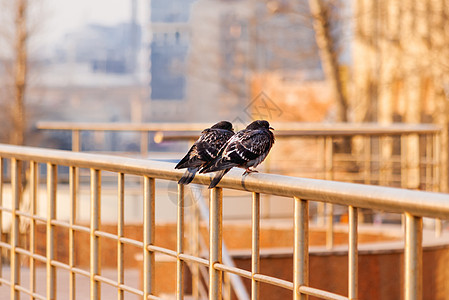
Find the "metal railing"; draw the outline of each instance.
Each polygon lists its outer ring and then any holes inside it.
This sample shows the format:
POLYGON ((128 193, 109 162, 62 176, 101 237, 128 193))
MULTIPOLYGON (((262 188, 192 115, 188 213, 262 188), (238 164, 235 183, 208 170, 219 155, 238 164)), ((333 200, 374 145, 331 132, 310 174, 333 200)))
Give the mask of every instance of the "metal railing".
MULTIPOLYGON (((321 123, 278 122, 273 124, 276 130, 276 146, 263 165, 264 171, 268 173, 286 174, 303 177, 415 189, 438 192, 448 192, 448 164, 447 149, 442 149, 442 132, 440 127, 433 124, 412 124, 396 123, 388 125, 381 125, 373 123, 336 123, 329 124, 321 123), (303 149, 299 153, 282 152, 282 148, 292 148, 303 149), (348 144, 351 149, 345 151, 337 148, 348 144)), ((81 132, 96 132, 104 137, 97 142, 104 141, 105 132, 138 132, 140 136, 140 148, 142 157, 148 156, 150 135, 156 143, 165 142, 191 141, 196 140, 200 131, 211 125, 204 123, 104 123, 70 122, 48 122, 42 121, 37 123, 37 128, 44 130, 70 131, 72 138, 72 150, 77 151, 84 150, 81 132)), ((317 212, 319 224, 327 226, 327 248, 333 248, 333 218, 339 211, 330 204, 318 203, 317 212)), ((368 218, 373 218, 373 213, 365 210, 361 216, 363 222, 368 218)), ((440 235, 441 223, 438 219, 435 229, 436 234, 440 235)))
MULTIPOLYGON (((231 273, 251 280, 251 299, 259 299, 259 283, 269 284, 293 291, 293 299, 307 299, 308 295, 324 299, 357 299, 358 247, 357 212, 360 207, 403 214, 406 220, 405 225, 404 300, 422 299, 422 217, 449 219, 449 195, 401 189, 264 174, 252 174, 243 178, 238 170, 232 170, 223 178, 218 187, 210 191, 209 205, 210 209, 209 259, 186 253, 183 240, 185 230, 184 209, 185 186, 178 186, 177 236, 177 249, 169 249, 155 245, 155 180, 177 181, 184 172, 172 169, 175 164, 121 157, 6 145, 0 145, 0 165, 3 175, 3 164, 6 159, 11 161, 11 180, 13 201, 10 209, 2 205, 3 178, 0 178, 0 221, 3 214, 12 214, 11 243, 0 241, 0 248, 9 250, 11 274, 9 281, 0 274, 0 283, 10 286, 11 299, 19 299, 19 294, 24 293, 36 299, 56 299, 56 268, 70 271, 70 299, 75 299, 75 275, 88 277, 90 284, 90 299, 101 299, 101 283, 117 288, 119 299, 123 299, 123 292, 133 293, 145 299, 162 299, 155 294, 155 253, 164 254, 177 260, 177 282, 176 299, 183 299, 184 269, 186 264, 209 267, 209 299, 220 299, 222 295, 222 275, 231 273), (349 211, 349 231, 348 295, 344 296, 308 286, 309 268, 308 226, 309 222, 308 209, 310 200, 347 206, 349 211), (260 194, 278 195, 294 201, 294 237, 293 282, 260 273, 260 194), (252 242, 251 271, 225 265, 222 260, 222 239, 223 189, 241 190, 252 194, 252 242), (73 213, 77 201, 75 176, 78 168, 87 168, 91 170, 91 218, 89 227, 75 224, 75 215, 71 213, 69 222, 57 220, 56 212, 57 166, 67 166, 70 170, 70 207, 73 213), (143 241, 138 241, 125 236, 123 231, 124 187, 125 178, 128 174, 141 176, 144 183, 143 208, 143 241), (36 169, 39 164, 47 164, 47 216, 43 217, 20 210, 21 192, 21 166, 23 162, 30 162, 31 190, 36 190, 36 169), (100 231, 101 174, 104 170, 118 175, 118 234, 100 231), (143 277, 141 290, 124 284, 123 246, 127 244, 140 248, 143 254, 143 277), (34 252, 35 234, 30 235, 30 246, 27 250, 18 244, 19 218, 28 218, 32 223, 41 222, 46 224, 46 255, 39 255, 34 252), (36 261, 44 263, 47 271, 45 295, 37 293, 34 279, 27 288, 20 283, 20 255, 30 259, 30 267, 34 268, 36 261), (99 237, 115 240, 117 244, 117 281, 102 276, 99 261, 100 252, 99 237), (73 259, 74 240, 72 235, 76 232, 84 232, 90 235, 90 267, 87 271, 77 267, 73 259), (55 258, 55 227, 67 228, 70 232, 69 247, 70 257, 67 264, 55 258)), ((198 174, 192 182, 201 185, 208 185, 212 177, 198 174)), ((32 192, 31 197, 34 204, 36 194, 32 192)), ((35 271, 31 269, 31 278, 35 278, 35 271)))
MULTIPOLYGON (((349 123, 326 124, 318 123, 281 122, 272 124, 276 129, 276 137, 280 144, 276 148, 282 148, 282 142, 291 143, 291 141, 307 141, 314 140, 315 144, 307 148, 308 153, 317 153, 312 167, 310 154, 306 159, 301 156, 290 158, 295 160, 295 175, 315 178, 418 189, 433 191, 447 191, 448 175, 448 162, 447 153, 441 147, 441 127, 431 124, 410 124, 398 123, 387 125, 368 123, 353 124, 349 123), (342 153, 336 150, 336 145, 342 142, 342 138, 352 147, 351 151, 342 153)), ((73 151, 80 151, 85 149, 81 132, 94 132, 100 134, 99 142, 104 142, 104 133, 109 132, 129 132, 140 133, 140 153, 144 158, 149 154, 150 134, 153 138, 153 142, 157 144, 165 141, 192 141, 197 139, 200 131, 211 125, 207 123, 104 123, 68 122, 51 122, 41 121, 36 124, 37 128, 42 130, 63 131, 70 131, 72 139, 71 145, 73 151)), ((280 161, 275 153, 269 156, 265 165, 267 171, 273 170, 277 173, 292 172, 289 162, 280 161)), ((294 144, 299 148, 303 148, 304 144, 294 144)))

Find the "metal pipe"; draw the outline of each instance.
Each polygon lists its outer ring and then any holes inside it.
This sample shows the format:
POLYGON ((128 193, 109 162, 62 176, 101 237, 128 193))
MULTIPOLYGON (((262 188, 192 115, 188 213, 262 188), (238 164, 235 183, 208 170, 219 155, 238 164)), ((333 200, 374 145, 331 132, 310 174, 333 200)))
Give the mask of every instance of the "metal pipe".
MULTIPOLYGON (((291 122, 276 122, 272 124, 276 131, 294 132, 297 136, 299 132, 303 135, 341 136, 348 135, 399 135, 403 133, 429 133, 440 132, 442 128, 434 124, 416 124, 394 123, 387 126, 381 125, 374 123, 332 123, 326 124, 291 122)), ((156 132, 160 131, 185 132, 191 131, 196 132, 200 132, 205 128, 210 127, 211 123, 143 123, 103 122, 69 122, 39 121, 36 125, 37 129, 58 130, 115 131, 143 131, 156 132)))
MULTIPOLYGON (((193 193, 194 191, 191 189, 190 191, 192 196, 191 200, 193 204, 190 209, 191 213, 191 229, 190 236, 191 240, 190 245, 192 255, 198 257, 199 255, 199 218, 198 205, 194 198, 193 193)), ((199 283, 200 285, 199 276, 199 266, 196 262, 190 266, 190 270, 192 274, 192 298, 195 300, 199 300, 199 283)))
POLYGON ((326 248, 328 249, 332 249, 334 245, 334 233, 333 214, 333 205, 327 202, 326 207, 326 248))
MULTIPOLYGON (((449 219, 449 195, 436 193, 367 185, 302 178, 271 174, 255 173, 242 178, 242 170, 231 170, 220 182, 220 187, 253 192, 266 193, 279 196, 288 197, 301 196, 301 198, 348 206, 350 205, 378 210, 387 210, 391 212, 402 213, 407 211, 416 216, 449 219)), ((173 163, 137 159, 105 155, 72 152, 29 147, 22 147, 0 144, 0 156, 6 158, 15 158, 19 160, 33 160, 39 163, 45 163, 49 161, 55 164, 69 166, 75 166, 79 168, 94 168, 112 172, 122 172, 133 175, 148 176, 160 179, 177 181, 182 174, 183 170, 175 170, 173 163)), ((197 174, 193 182, 205 185, 210 184, 210 174, 197 174)))
POLYGON ((148 135, 149 135, 148 131, 142 131, 141 134, 140 149, 142 157, 144 157, 148 156, 148 145, 149 139, 148 135))
MULTIPOLYGON (((326 180, 333 180, 334 175, 333 158, 333 139, 330 135, 325 138, 325 164, 326 168, 325 177, 326 180)), ((325 205, 326 211, 326 249, 332 249, 334 244, 333 239, 333 208, 332 204, 328 203, 325 205)))
POLYGON ((95 275, 100 275, 99 248, 99 237, 94 233, 99 230, 101 211, 101 171, 97 169, 91 168, 91 188, 90 223, 90 300, 97 300, 101 298, 101 286, 99 281, 95 279, 95 275))
POLYGON ((358 209, 353 206, 348 206, 349 222, 349 239, 348 262, 348 295, 349 299, 358 299, 358 209))
POLYGON ((223 195, 222 188, 213 188, 210 192, 210 215, 209 220, 210 224, 209 229, 209 245, 210 249, 209 262, 209 299, 218 300, 222 298, 222 272, 214 268, 214 263, 222 263, 222 197, 223 195))
POLYGON ((405 285, 404 300, 422 300, 422 258, 423 254, 422 249, 422 240, 423 236, 422 227, 422 218, 414 216, 409 213, 405 213, 406 222, 405 245, 405 251, 404 255, 405 261, 405 276, 404 283, 405 285))
MULTIPOLYGON (((29 264, 30 274, 30 291, 33 295, 36 290, 36 270, 35 261, 33 257, 35 252, 36 244, 36 220, 33 216, 30 220, 30 226, 29 230, 30 238, 30 245, 29 247, 30 251, 29 264)), ((32 216, 36 215, 37 194, 38 172, 38 164, 31 160, 30 165, 30 180, 29 184, 30 194, 30 212, 32 216)), ((36 298, 32 296, 31 299, 33 300, 36 298)))
MULTIPOLYGON (((256 274, 260 273, 260 194, 252 192, 252 197, 252 235, 251 233, 252 238, 251 269, 252 277, 256 274)), ((251 283, 251 299, 255 300, 259 299, 259 282, 252 278, 251 283)))
MULTIPOLYGON (((75 267, 75 230, 72 226, 76 224, 77 199, 76 184, 77 170, 75 167, 71 166, 69 170, 69 178, 70 200, 70 207, 71 207, 70 211, 69 224, 70 224, 69 229, 69 264, 70 268, 75 267)), ((76 274, 72 271, 70 271, 69 278, 69 300, 76 300, 76 274)))
POLYGON ((155 179, 145 176, 144 179, 144 205, 143 220, 144 218, 143 249, 144 270, 143 279, 143 291, 144 299, 148 299, 154 292, 155 286, 155 257, 154 253, 148 249, 148 246, 154 244, 155 232, 155 179))
MULTIPOLYGON (((0 207, 2 207, 3 207, 3 186, 4 180, 3 176, 4 160, 1 156, 0 159, 0 207)), ((0 208, 0 242, 3 232, 2 233, 3 222, 3 210, 0 208)), ((0 280, 3 276, 2 270, 3 268, 2 260, 0 257, 0 280)), ((1 253, 0 251, 0 255, 1 257, 1 253)), ((0 285, 1 287, 1 283, 0 281, 0 285)))
MULTIPOLYGON (((124 173, 118 173, 118 197, 117 202, 118 200, 117 207, 117 245, 117 281, 119 286, 124 284, 124 245, 121 239, 124 235, 124 204, 125 196, 124 198, 125 190, 125 177, 124 173)), ((117 300, 124 300, 124 292, 122 288, 118 288, 117 295, 117 300)))
POLYGON ((11 283, 10 287, 11 289, 10 294, 11 300, 20 299, 20 294, 16 287, 20 285, 20 258, 17 249, 19 245, 19 216, 16 212, 20 210, 21 188, 21 172, 22 162, 13 158, 11 161, 11 174, 12 196, 12 202, 11 231, 11 240, 10 261, 11 283))
POLYGON ((46 235, 46 252, 47 264, 46 262, 47 279, 46 283, 47 299, 51 300, 56 299, 56 268, 51 264, 55 257, 55 237, 54 230, 55 226, 50 222, 56 218, 56 203, 57 181, 57 167, 55 164, 47 163, 47 212, 46 235))
POLYGON ((177 219, 177 274, 176 283, 177 281, 176 288, 176 299, 181 300, 184 298, 183 287, 183 276, 184 262, 180 259, 179 255, 184 252, 184 204, 185 192, 184 185, 178 183, 178 188, 177 219))
POLYGON ((76 152, 80 152, 81 150, 81 143, 80 134, 80 130, 76 129, 73 129, 72 132, 72 151, 76 152))
POLYGON ((296 300, 304 300, 308 299, 307 295, 300 292, 300 287, 303 286, 308 285, 309 279, 309 212, 308 201, 295 197, 294 200, 294 249, 293 268, 294 294, 293 298, 296 300))

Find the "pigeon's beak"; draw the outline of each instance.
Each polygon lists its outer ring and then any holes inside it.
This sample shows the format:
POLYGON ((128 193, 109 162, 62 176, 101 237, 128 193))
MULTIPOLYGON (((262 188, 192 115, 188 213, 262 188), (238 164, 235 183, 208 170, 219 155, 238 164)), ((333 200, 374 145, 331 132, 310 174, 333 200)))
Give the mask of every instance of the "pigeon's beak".
POLYGON ((270 126, 269 129, 274 130, 276 130, 274 128, 270 126))

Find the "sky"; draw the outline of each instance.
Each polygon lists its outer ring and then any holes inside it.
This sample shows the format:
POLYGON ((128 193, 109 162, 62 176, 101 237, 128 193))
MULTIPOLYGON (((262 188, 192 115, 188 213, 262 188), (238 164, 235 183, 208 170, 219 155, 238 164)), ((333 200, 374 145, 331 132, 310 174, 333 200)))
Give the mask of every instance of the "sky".
MULTIPOLYGON (((45 23, 41 33, 44 39, 53 42, 58 39, 66 33, 73 31, 89 23, 97 23, 107 25, 113 25, 130 19, 131 11, 131 0, 44 0, 44 6, 41 10, 45 17, 45 23)), ((144 19, 147 1, 145 0, 137 0, 138 4, 138 18, 141 22, 144 19)))

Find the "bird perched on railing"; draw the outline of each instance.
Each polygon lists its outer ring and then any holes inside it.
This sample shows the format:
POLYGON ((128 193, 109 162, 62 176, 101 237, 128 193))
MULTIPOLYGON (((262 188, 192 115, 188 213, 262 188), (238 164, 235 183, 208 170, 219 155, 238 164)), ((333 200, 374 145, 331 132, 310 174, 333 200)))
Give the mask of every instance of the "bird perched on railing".
POLYGON ((257 120, 248 125, 245 129, 239 131, 229 139, 225 146, 221 149, 216 158, 200 169, 200 173, 205 173, 218 171, 208 188, 212 188, 216 186, 224 175, 232 168, 236 166, 241 168, 245 168, 243 175, 257 171, 249 168, 252 167, 257 167, 267 156, 275 141, 274 134, 269 130, 274 130, 266 120, 257 120))
POLYGON ((217 123, 210 128, 203 130, 200 137, 198 139, 192 146, 185 156, 175 167, 175 169, 180 169, 187 168, 187 170, 178 182, 180 184, 189 184, 194 178, 197 171, 218 156, 219 151, 234 134, 232 122, 222 121, 217 123))

